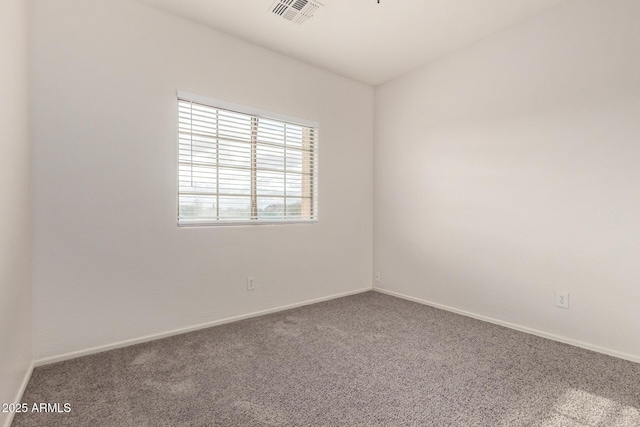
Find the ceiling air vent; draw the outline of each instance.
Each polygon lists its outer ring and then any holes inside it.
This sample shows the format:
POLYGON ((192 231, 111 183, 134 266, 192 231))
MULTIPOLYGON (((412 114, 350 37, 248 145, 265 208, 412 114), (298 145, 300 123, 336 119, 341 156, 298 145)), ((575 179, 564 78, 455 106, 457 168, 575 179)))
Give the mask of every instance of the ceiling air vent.
POLYGON ((271 12, 297 24, 301 24, 312 17, 315 11, 323 5, 317 1, 311 0, 276 0, 271 7, 271 12))

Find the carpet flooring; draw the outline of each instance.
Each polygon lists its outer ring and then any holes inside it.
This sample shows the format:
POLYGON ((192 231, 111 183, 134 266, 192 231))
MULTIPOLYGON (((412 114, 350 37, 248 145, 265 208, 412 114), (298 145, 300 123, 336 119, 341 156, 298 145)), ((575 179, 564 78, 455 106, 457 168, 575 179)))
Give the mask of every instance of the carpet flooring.
POLYGON ((13 426, 455 426, 615 427, 640 426, 640 365, 374 292, 369 292, 37 368, 26 389, 23 403, 70 403, 71 413, 30 412, 16 415, 13 426))

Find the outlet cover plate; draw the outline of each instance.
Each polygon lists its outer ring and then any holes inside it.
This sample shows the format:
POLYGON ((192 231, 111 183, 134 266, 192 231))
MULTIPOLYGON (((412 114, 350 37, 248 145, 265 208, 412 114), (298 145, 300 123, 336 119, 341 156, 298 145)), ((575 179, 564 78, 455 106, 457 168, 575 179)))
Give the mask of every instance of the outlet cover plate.
POLYGON ((562 308, 569 309, 569 294, 568 292, 564 292, 556 291, 556 306, 562 308))

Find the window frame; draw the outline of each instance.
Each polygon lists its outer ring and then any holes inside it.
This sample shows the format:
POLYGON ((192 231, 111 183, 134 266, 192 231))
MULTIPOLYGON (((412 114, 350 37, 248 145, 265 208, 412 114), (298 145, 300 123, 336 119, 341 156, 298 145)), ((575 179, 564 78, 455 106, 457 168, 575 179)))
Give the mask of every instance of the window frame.
MULTIPOLYGON (((179 153, 180 139, 180 129, 176 121, 177 150, 176 155, 177 180, 176 203, 177 226, 181 228, 204 227, 271 225, 287 225, 306 224, 310 225, 317 224, 319 220, 318 206, 319 202, 318 172, 319 154, 319 122, 286 115, 192 93, 187 91, 177 90, 176 95, 176 117, 179 117, 179 106, 181 101, 201 104, 216 109, 225 110, 251 116, 252 122, 256 119, 274 120, 287 124, 297 125, 314 129, 314 135, 311 152, 313 159, 310 166, 311 170, 311 199, 312 219, 295 218, 274 220, 253 218, 243 220, 239 219, 226 220, 222 219, 215 219, 195 220, 186 222, 180 220, 180 157, 179 153)), ((251 210, 253 211, 254 204, 257 200, 257 186, 255 182, 255 174, 262 169, 256 167, 254 154, 252 154, 251 181, 251 210)), ((257 145, 252 144, 252 152, 257 145)))

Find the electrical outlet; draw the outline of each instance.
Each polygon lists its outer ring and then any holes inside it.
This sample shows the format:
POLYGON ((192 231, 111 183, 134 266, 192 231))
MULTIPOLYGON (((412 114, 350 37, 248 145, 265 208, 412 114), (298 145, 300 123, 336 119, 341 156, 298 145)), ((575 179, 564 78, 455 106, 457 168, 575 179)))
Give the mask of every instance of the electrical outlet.
POLYGON ((376 272, 375 275, 375 280, 376 282, 380 282, 381 280, 381 274, 378 272, 376 272))
POLYGON ((248 277, 247 280, 247 290, 255 290, 255 278, 253 277, 248 277))
POLYGON ((569 294, 568 292, 564 292, 556 291, 556 306, 562 308, 568 309, 569 307, 569 294))

